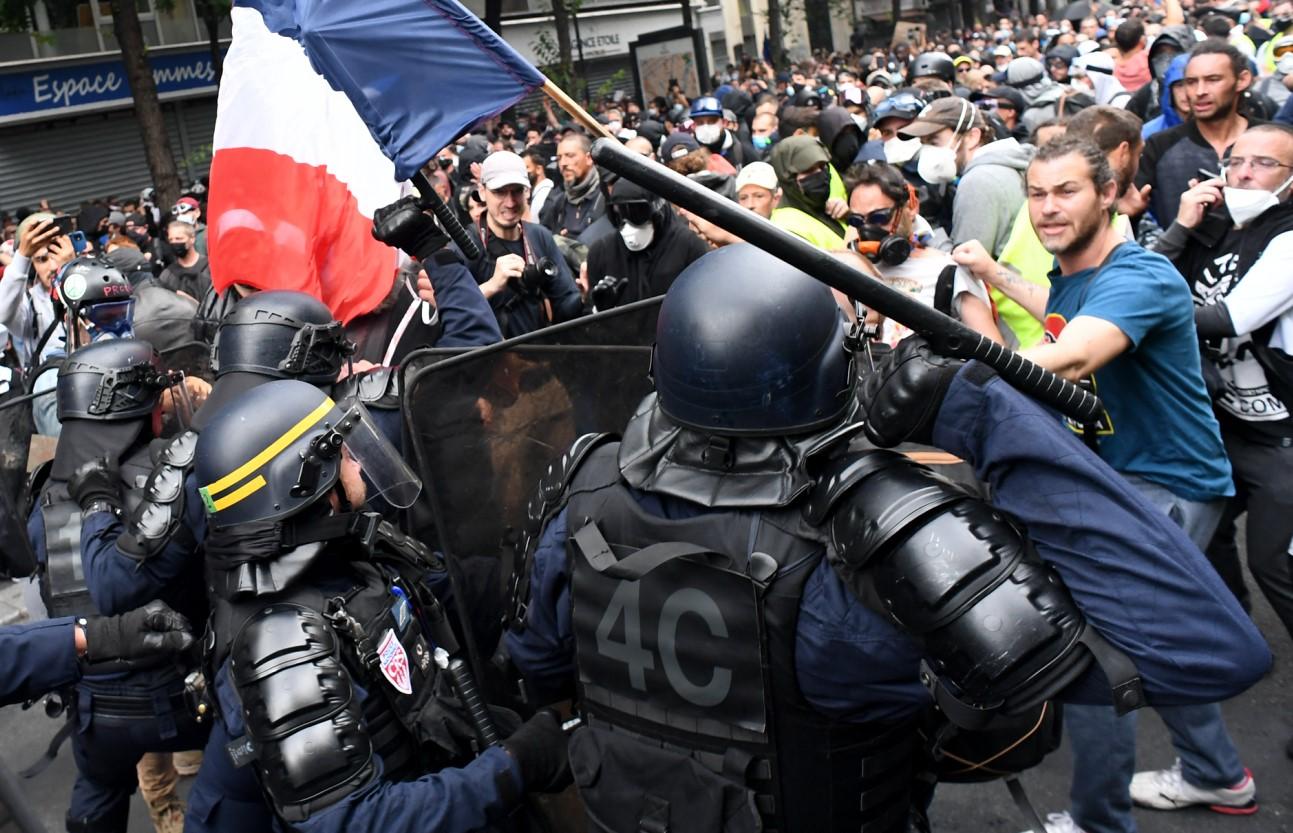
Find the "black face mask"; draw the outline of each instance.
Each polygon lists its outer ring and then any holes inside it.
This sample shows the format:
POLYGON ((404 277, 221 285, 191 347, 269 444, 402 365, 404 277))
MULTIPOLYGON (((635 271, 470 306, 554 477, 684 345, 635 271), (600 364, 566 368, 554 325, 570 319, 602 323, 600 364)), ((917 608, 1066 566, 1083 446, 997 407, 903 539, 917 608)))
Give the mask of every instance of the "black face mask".
POLYGON ((1284 17, 1282 16, 1273 18, 1272 24, 1277 31, 1284 31, 1293 26, 1293 17, 1284 17))
POLYGON ((830 175, 828 170, 824 169, 799 180, 798 185, 805 196, 810 202, 819 207, 824 208, 830 194, 830 175))
POLYGON ((190 246, 187 242, 177 243, 170 242, 168 245, 171 252, 178 258, 183 258, 190 252, 190 246))

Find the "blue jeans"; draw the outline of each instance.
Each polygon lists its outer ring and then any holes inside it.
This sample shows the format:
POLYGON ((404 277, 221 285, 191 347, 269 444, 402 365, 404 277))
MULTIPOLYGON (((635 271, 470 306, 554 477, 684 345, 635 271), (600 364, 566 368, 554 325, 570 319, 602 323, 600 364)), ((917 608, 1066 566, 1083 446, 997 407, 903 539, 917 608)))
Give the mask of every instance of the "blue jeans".
MULTIPOLYGON (((1064 714, 1075 766, 1070 792, 1071 817, 1087 833, 1135 833, 1129 785, 1135 770, 1136 712, 1118 717, 1110 706, 1065 705, 1064 714)), ((1174 748, 1181 759, 1184 780, 1201 788, 1229 787, 1243 779, 1244 771, 1237 751, 1226 730, 1218 704, 1155 707, 1169 731, 1174 748)), ((1151 502, 1163 510, 1184 529, 1199 548, 1206 547, 1224 510, 1225 501, 1198 502, 1181 499, 1163 487, 1131 475, 1126 479, 1151 502)))

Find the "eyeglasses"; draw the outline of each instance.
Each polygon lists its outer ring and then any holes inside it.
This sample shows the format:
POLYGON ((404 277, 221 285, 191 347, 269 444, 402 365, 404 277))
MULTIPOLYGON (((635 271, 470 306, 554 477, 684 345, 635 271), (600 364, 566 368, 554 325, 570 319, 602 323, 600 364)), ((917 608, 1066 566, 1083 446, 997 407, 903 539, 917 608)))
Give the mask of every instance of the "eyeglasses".
POLYGON ((1242 168, 1246 164, 1251 164, 1254 169, 1270 172, 1282 168, 1293 168, 1293 165, 1283 163, 1274 158, 1262 156, 1252 157, 1231 157, 1223 161, 1223 167, 1227 170, 1242 168))
POLYGON ((865 226, 890 226, 896 209, 890 208, 877 210, 867 213, 851 213, 847 220, 848 225, 861 229, 865 226))
POLYGON ((171 208, 171 213, 175 215, 184 214, 193 211, 195 207, 188 204, 176 204, 171 208))
POLYGON ((1273 57, 1278 58, 1282 57, 1287 54, 1293 53, 1293 44, 1287 44, 1285 45, 1275 47, 1272 52, 1273 57))

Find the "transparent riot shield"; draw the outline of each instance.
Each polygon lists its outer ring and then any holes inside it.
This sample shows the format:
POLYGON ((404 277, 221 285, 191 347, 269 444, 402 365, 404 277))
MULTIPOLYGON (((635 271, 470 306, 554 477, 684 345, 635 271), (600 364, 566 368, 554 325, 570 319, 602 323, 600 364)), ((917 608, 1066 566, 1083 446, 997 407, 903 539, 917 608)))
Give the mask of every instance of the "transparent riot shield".
POLYGON ((544 472, 582 433, 622 431, 637 404, 650 390, 649 372, 652 341, 661 298, 654 298, 471 351, 431 349, 411 353, 401 368, 405 454, 424 484, 423 496, 410 511, 411 532, 444 553, 458 577, 459 591, 472 600, 475 640, 485 651, 492 651, 502 611, 503 588, 512 568, 512 553, 526 516, 526 508, 544 472))

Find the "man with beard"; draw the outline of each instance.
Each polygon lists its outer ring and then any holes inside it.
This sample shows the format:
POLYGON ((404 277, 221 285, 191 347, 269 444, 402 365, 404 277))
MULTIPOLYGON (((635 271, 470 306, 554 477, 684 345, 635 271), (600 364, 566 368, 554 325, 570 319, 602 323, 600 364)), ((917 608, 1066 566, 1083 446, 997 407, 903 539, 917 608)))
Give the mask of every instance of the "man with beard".
MULTIPOLYGON (((1008 328, 1020 347, 1027 348, 1039 343, 1043 337, 1042 321, 1050 285, 1048 276, 1054 266, 1054 256, 1044 247, 1035 230, 1026 205, 1017 214, 1008 239, 998 258, 994 261, 979 240, 969 240, 957 246, 952 255, 988 286, 1003 327, 1008 328)), ((1066 124, 1066 135, 1084 137, 1095 142, 1108 159, 1117 182, 1119 202, 1110 223, 1124 236, 1130 237, 1131 229, 1126 215, 1143 212, 1143 192, 1131 187, 1143 143, 1140 138, 1141 121, 1126 110, 1108 106, 1084 108, 1066 124)))
MULTIPOLYGON (((1105 409, 1095 424, 1068 426, 1085 437, 1102 459, 1181 526, 1199 548, 1207 546, 1233 488, 1230 467, 1202 377, 1189 287, 1167 259, 1127 241, 1108 221, 1116 199, 1117 183, 1105 155, 1089 139, 1067 136, 1041 147, 1027 170, 1028 210, 1042 243, 1058 260, 1045 309, 1046 342, 1022 352, 1025 357, 1073 381, 1090 377, 1105 409)), ((1107 706, 1066 707, 1065 721, 1074 755, 1074 778, 1070 792, 1072 815, 1060 814, 1050 831, 1133 832, 1130 786, 1135 766, 1135 715, 1118 716, 1107 706)), ((1191 786, 1208 795, 1205 803, 1227 814, 1255 812, 1254 785, 1224 727, 1218 704, 1157 706, 1180 760, 1179 772, 1191 786)), ((1208 622, 1197 623, 1201 633, 1211 628, 1208 622)))
MULTIPOLYGON (((591 142, 587 136, 579 133, 570 133, 559 142, 557 150, 557 163, 565 186, 563 191, 549 196, 540 219, 541 224, 554 234, 576 238, 580 238, 594 223, 606 214, 605 198, 601 188, 600 176, 590 154, 591 142)), ((592 238, 580 242, 591 243, 592 238)))
POLYGON ((1176 218, 1181 195, 1191 187, 1191 181, 1210 178, 1199 172, 1216 172, 1226 149, 1256 120, 1241 114, 1238 109, 1242 94, 1253 81, 1248 60, 1236 47, 1218 40, 1200 42, 1191 50, 1184 77, 1192 118, 1174 128, 1153 135, 1146 144, 1136 181, 1139 187, 1152 186, 1149 206, 1158 225, 1166 230, 1176 218))

